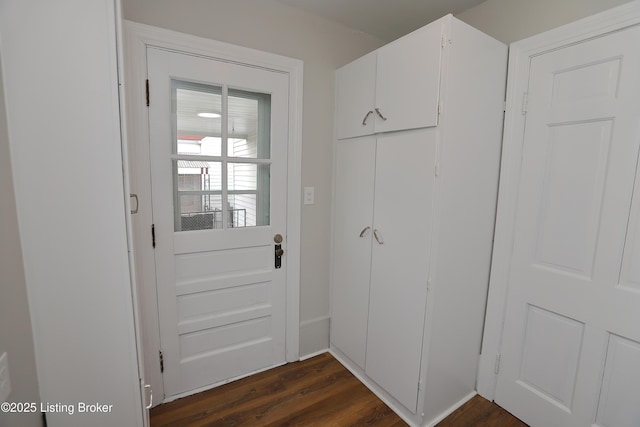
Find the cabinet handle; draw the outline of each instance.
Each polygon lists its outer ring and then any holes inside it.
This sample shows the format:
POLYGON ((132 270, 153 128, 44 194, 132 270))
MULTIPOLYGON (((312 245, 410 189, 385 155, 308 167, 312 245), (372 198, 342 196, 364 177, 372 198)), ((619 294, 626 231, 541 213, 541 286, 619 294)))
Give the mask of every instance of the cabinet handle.
POLYGON ((365 126, 366 126, 366 122, 369 116, 370 115, 374 112, 370 110, 371 111, 368 111, 364 117, 363 122, 362 120, 362 125, 365 126))
POLYGON ((147 407, 146 405, 146 409, 150 409, 153 405, 153 392, 150 385, 147 384, 143 387, 147 390, 149 390, 149 393, 150 401, 148 405, 147 407))
POLYGON ((376 229, 374 229, 373 234, 374 232, 374 236, 378 244, 382 245, 384 242, 381 236, 379 235, 379 231, 376 229))
POLYGON ((135 209, 132 208, 130 212, 132 214, 136 214, 138 213, 139 203, 138 195, 131 192, 130 197, 131 198, 135 200, 135 209))
POLYGON ((368 230, 372 229, 370 228, 372 227, 368 226, 364 228, 359 235, 360 238, 363 238, 368 230))
POLYGON ((375 108, 375 111, 380 118, 385 121, 388 119, 382 115, 384 114, 381 113, 379 108, 375 108))

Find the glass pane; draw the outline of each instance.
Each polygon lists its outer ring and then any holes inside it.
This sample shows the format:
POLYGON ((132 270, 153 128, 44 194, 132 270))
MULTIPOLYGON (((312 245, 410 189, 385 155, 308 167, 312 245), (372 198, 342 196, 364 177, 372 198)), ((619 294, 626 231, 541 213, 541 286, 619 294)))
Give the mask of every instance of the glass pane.
POLYGON ((176 219, 176 231, 184 231, 222 228, 222 210, 221 195, 202 194, 198 195, 188 194, 190 195, 180 195, 178 199, 181 212, 176 219), (207 211, 202 210, 202 205, 208 205, 211 209, 207 211))
POLYGON ((228 196, 229 227, 243 227, 262 226, 270 224, 270 217, 269 213, 270 203, 270 165, 243 164, 241 163, 230 163, 228 166, 228 184, 229 192, 228 196))
POLYGON ((192 155, 200 155, 221 156, 221 130, 222 94, 221 87, 172 80, 172 95, 176 145, 173 152, 177 154, 192 155))
POLYGON ((177 185, 178 191, 219 191, 222 189, 221 170, 221 162, 209 162, 189 160, 178 160, 174 162, 174 173, 177 173, 177 185), (177 165, 177 172, 175 168, 177 165))
POLYGON ((229 89, 228 96, 228 106, 229 110, 228 127, 228 157, 234 157, 268 159, 270 155, 270 148, 271 96, 267 94, 229 89))
POLYGON ((222 228, 222 198, 221 194, 222 182, 221 175, 222 167, 220 162, 207 162, 187 160, 175 160, 173 163, 175 195, 174 200, 175 211, 174 218, 175 231, 181 231, 216 228, 222 228))

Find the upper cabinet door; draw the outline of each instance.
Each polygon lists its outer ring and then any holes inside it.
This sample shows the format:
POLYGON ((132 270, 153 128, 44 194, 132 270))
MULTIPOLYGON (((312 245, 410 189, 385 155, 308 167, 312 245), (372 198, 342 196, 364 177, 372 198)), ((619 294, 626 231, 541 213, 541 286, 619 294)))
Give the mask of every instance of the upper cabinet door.
POLYGON ((446 21, 440 19, 379 49, 377 60, 376 97, 374 111, 376 115, 375 133, 409 129, 436 126, 438 121, 438 108, 443 32, 443 26, 446 21))
POLYGON ((338 139, 374 134, 374 117, 376 66, 376 52, 372 52, 341 68, 336 71, 336 134, 338 139))

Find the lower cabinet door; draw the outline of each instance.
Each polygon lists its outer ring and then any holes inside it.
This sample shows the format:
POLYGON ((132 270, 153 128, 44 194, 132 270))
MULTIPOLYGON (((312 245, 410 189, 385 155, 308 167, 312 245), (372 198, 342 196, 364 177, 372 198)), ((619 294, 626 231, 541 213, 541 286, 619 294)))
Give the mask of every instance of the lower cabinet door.
POLYGON ((332 344, 359 366, 364 369, 365 358, 369 295, 372 229, 373 193, 376 137, 364 137, 338 141, 336 151, 334 207, 332 299, 331 338, 332 344))
POLYGON ((436 147, 436 128, 428 128, 378 137, 376 155, 374 211, 370 290, 365 373, 414 414, 417 409, 417 398, 426 305, 435 175, 436 147))

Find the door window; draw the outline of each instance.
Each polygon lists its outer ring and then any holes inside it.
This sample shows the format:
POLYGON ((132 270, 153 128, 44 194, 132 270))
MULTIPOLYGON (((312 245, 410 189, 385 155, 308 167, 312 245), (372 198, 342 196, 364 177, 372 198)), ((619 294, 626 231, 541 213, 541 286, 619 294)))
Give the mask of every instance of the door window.
POLYGON ((179 231, 264 226, 270 224, 270 161, 271 133, 270 125, 271 95, 262 93, 252 92, 227 87, 172 80, 172 113, 175 144, 172 151, 174 198, 174 230, 179 231))

